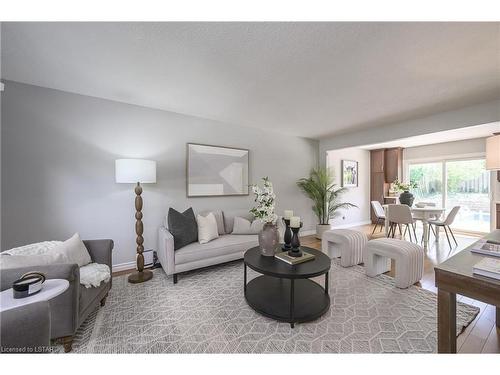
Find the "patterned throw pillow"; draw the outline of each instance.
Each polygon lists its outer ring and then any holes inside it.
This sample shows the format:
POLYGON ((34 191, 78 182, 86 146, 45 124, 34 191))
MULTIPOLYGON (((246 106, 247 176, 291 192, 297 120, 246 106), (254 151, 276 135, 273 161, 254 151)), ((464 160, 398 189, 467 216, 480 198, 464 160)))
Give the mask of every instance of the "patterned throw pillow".
POLYGON ((181 213, 174 209, 170 207, 168 214, 168 226, 170 232, 174 238, 174 250, 177 250, 189 244, 198 240, 198 229, 196 219, 192 208, 190 208, 185 211, 181 213))

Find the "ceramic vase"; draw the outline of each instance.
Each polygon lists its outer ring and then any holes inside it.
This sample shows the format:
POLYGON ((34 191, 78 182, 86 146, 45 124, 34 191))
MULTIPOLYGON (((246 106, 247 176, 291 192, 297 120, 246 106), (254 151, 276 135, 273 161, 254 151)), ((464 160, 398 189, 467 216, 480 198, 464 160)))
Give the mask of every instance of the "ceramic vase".
POLYGON ((276 250, 279 246, 279 236, 278 229, 276 225, 271 223, 265 223, 262 230, 258 235, 258 239, 260 251, 263 256, 275 256, 276 250))
POLYGON ((414 195, 408 191, 405 191, 399 195, 399 200, 401 204, 405 204, 409 206, 410 208, 413 204, 414 200, 414 195))

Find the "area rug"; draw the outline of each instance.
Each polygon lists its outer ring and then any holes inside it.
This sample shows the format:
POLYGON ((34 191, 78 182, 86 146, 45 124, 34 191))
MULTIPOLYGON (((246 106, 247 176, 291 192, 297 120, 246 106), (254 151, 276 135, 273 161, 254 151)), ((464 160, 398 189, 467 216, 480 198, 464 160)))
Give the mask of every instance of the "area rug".
MULTIPOLYGON (((316 321, 298 324, 292 329, 288 323, 278 322, 260 315, 247 305, 243 295, 243 265, 240 261, 179 275, 179 283, 174 285, 161 269, 156 269, 152 280, 142 284, 128 284, 126 275, 115 278, 105 307, 95 311, 78 331, 73 346, 73 353, 435 353, 437 349, 437 301, 434 293, 415 286, 405 289, 396 288, 392 277, 381 275, 375 278, 366 277, 362 266, 342 268, 337 260, 333 260, 330 275, 330 288, 331 306, 329 311, 316 321)), ((458 302, 457 307, 457 336, 479 313, 479 308, 458 302)), ((253 271, 249 271, 249 279, 258 276, 253 271)), ((60 345, 54 351, 62 352, 60 345)))

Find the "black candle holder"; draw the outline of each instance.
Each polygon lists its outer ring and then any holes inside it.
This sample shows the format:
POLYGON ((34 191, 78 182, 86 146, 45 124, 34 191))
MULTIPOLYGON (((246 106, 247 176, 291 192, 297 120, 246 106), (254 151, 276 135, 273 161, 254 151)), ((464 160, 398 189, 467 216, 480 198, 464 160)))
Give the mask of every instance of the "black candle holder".
POLYGON ((302 222, 301 222, 299 227, 292 227, 291 230, 293 233, 291 241, 291 245, 292 249, 288 251, 288 255, 294 257, 298 257, 302 256, 302 252, 300 249, 300 242, 298 234, 302 226, 302 222))
POLYGON ((282 246, 282 250, 287 251, 291 250, 292 249, 291 242, 292 238, 292 234, 289 224, 290 226, 290 219, 288 219, 282 218, 283 221, 286 227, 285 229, 284 236, 284 245, 282 246))

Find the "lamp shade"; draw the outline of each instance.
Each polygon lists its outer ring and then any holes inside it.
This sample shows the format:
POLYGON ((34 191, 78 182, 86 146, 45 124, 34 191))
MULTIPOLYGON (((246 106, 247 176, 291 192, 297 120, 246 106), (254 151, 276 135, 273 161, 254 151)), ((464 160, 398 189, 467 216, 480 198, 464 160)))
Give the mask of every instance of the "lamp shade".
POLYGON ((500 170, 500 135, 498 133, 486 139, 486 170, 500 170))
POLYGON ((156 161, 139 159, 119 159, 115 161, 115 175, 117 183, 156 183, 156 161))

